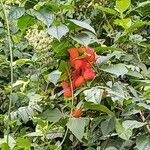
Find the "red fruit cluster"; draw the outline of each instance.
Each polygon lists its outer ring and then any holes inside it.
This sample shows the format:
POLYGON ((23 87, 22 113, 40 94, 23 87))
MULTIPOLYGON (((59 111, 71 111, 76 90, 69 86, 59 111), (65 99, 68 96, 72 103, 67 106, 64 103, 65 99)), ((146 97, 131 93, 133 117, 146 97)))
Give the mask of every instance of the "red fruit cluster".
MULTIPOLYGON (((95 73, 92 67, 92 63, 95 62, 96 62, 96 54, 92 48, 88 47, 80 47, 79 49, 75 48, 72 48, 68 49, 68 52, 70 56, 69 59, 69 61, 72 67, 70 72, 69 74, 72 81, 71 85, 72 85, 73 88, 76 88, 81 86, 88 80, 93 80, 95 76, 95 73)), ((70 83, 64 81, 62 84, 62 86, 64 90, 64 96, 67 97, 71 97, 72 95, 70 84, 70 83)))
POLYGON ((72 117, 77 118, 81 117, 83 113, 82 114, 82 109, 80 108, 76 108, 72 113, 72 117))

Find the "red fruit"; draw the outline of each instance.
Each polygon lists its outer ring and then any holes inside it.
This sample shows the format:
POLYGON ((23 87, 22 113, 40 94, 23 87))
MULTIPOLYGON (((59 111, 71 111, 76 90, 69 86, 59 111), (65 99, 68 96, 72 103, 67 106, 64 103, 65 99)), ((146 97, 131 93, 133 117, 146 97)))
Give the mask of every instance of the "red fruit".
POLYGON ((75 69, 77 69, 81 68, 82 64, 82 60, 76 59, 76 61, 75 59, 73 63, 75 64, 73 65, 75 69))
POLYGON ((78 49, 74 48, 70 48, 69 50, 68 48, 68 51, 70 55, 71 58, 74 59, 80 56, 79 55, 78 49))
POLYGON ((62 88, 65 89, 69 87, 69 83, 65 81, 61 83, 62 88))
POLYGON ((77 118, 81 117, 83 113, 82 114, 82 109, 81 108, 77 108, 72 112, 72 116, 75 118, 77 118))
POLYGON ((64 96, 67 97, 71 97, 72 95, 71 89, 69 88, 65 89, 64 90, 64 96))
POLYGON ((86 69, 83 74, 84 79, 87 80, 93 80, 95 76, 95 73, 91 67, 90 69, 86 69))
POLYGON ((84 84, 85 81, 84 80, 83 76, 79 76, 74 82, 74 86, 77 87, 79 87, 84 84))
POLYGON ((86 53, 87 55, 86 59, 91 62, 96 62, 96 53, 93 51, 95 50, 89 47, 86 48, 86 53))

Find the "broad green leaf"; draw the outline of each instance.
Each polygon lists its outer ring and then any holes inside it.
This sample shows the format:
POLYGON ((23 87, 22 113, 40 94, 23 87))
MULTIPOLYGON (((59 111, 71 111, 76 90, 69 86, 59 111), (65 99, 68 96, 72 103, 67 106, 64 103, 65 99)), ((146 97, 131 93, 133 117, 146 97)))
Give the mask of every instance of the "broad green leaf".
POLYGON ((84 118, 71 118, 67 124, 68 129, 72 132, 79 141, 83 141, 82 140, 84 134, 84 130, 86 123, 86 119, 84 118))
POLYGON ((131 0, 116 0, 116 7, 119 11, 120 12, 122 13, 128 9, 131 3, 131 0))
POLYGON ((116 131, 119 137, 125 140, 129 140, 129 139, 132 135, 132 130, 130 129, 125 129, 122 125, 122 124, 117 118, 116 123, 116 131))
POLYGON ((8 144, 7 143, 3 143, 1 146, 1 150, 10 150, 10 148, 8 144))
POLYGON ((31 143, 29 139, 27 138, 23 138, 19 137, 18 139, 17 137, 17 147, 19 148, 23 148, 27 150, 30 150, 31 143))
POLYGON ((35 11, 33 15, 36 16, 37 19, 41 21, 49 27, 52 23, 54 19, 54 15, 52 14, 51 13, 49 10, 45 9, 41 9, 40 11, 36 12, 35 11))
POLYGON ((92 102, 98 104, 100 103, 102 98, 103 90, 98 88, 99 87, 93 87, 93 88, 86 90, 83 92, 85 96, 85 100, 89 102, 92 102))
POLYGON ((136 141, 136 145, 138 150, 150 150, 150 136, 148 135, 149 136, 144 135, 140 135, 142 136, 137 137, 136 141))
POLYGON ((82 33, 78 34, 76 36, 72 37, 71 38, 77 42, 82 45, 87 46, 92 43, 95 42, 96 38, 95 35, 94 35, 87 33, 82 33))
POLYGON ((22 31, 26 30, 27 27, 33 25, 35 23, 35 19, 29 15, 25 15, 21 17, 20 17, 17 22, 17 24, 18 28, 22 31))
POLYGON ((24 15, 25 11, 25 8, 23 7, 14 7, 10 10, 9 17, 11 19, 17 19, 24 15))
POLYGON ((41 118, 48 121, 53 122, 58 122, 63 116, 61 112, 60 113, 59 109, 55 108, 57 109, 48 109, 42 113, 40 115, 41 118))
POLYGON ((131 27, 131 24, 132 22, 130 18, 125 18, 123 19, 117 19, 114 21, 114 25, 115 24, 122 27, 126 30, 131 27))
POLYGON ((84 107, 86 109, 95 110, 106 113, 109 115, 114 116, 114 113, 110 111, 107 107, 101 104, 95 104, 91 102, 85 102, 84 107))
POLYGON ((61 72, 58 70, 56 70, 47 75, 46 76, 45 78, 47 82, 51 82, 55 85, 56 85, 61 75, 61 72))
POLYGON ((101 6, 96 6, 94 7, 98 10, 100 10, 106 13, 113 15, 117 15, 117 12, 113 9, 101 6))
POLYGON ((13 66, 18 65, 22 65, 27 63, 31 63, 33 62, 29 59, 20 59, 16 60, 14 63, 13 61, 13 66))
POLYGON ((130 26, 127 30, 127 32, 131 33, 132 32, 136 30, 146 24, 145 22, 141 21, 136 21, 135 23, 130 26))
POLYGON ((128 73, 128 70, 124 64, 115 64, 117 65, 113 65, 106 67, 108 68, 102 69, 102 70, 115 75, 118 76, 122 75, 120 76, 122 76, 128 73))
POLYGON ((104 150, 119 150, 115 147, 109 146, 111 147, 108 147, 104 150))
POLYGON ((150 111, 150 103, 149 105, 145 103, 138 103, 137 106, 143 107, 148 110, 150 111))
POLYGON ((52 26, 47 29, 48 34, 54 37, 60 41, 61 38, 66 35, 69 31, 68 27, 62 24, 58 26, 52 26))
MULTIPOLYGON (((14 148, 15 144, 16 146, 16 141, 14 139, 10 134, 9 136, 9 143, 8 144, 10 148, 14 148)), ((7 137, 8 136, 4 135, 4 138, 0 138, 0 149, 3 143, 7 143, 7 137)))
POLYGON ((59 69, 59 71, 66 73, 66 70, 70 69, 69 68, 69 63, 63 60, 60 62, 59 69))
POLYGON ((77 25, 78 26, 79 26, 92 32, 95 34, 95 32, 94 28, 87 23, 83 21, 79 21, 74 19, 69 19, 69 21, 70 21, 77 25))
POLYGON ((123 127, 126 129, 130 129, 139 128, 145 125, 146 123, 135 121, 137 120, 126 120, 122 122, 123 127))
POLYGON ((103 134, 104 135, 108 135, 111 131, 112 133, 115 128, 115 118, 110 116, 104 121, 102 121, 101 126, 101 130, 103 134))

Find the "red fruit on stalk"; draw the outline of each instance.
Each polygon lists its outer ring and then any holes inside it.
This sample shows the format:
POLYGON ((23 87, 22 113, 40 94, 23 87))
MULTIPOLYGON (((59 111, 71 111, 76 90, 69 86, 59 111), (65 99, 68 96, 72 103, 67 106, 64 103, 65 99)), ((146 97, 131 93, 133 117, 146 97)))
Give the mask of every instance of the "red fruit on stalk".
POLYGON ((64 88, 64 96, 67 97, 71 97, 72 96, 72 92, 70 88, 66 88, 65 90, 64 88))
POLYGON ((86 69, 83 74, 84 79, 87 80, 93 80, 95 76, 95 73, 92 68, 88 68, 90 69, 86 69))
POLYGON ((91 62, 96 62, 96 53, 93 51, 95 50, 89 47, 87 47, 85 53, 86 51, 87 56, 86 59, 91 62))
POLYGON ((79 76, 75 81, 74 79, 74 85, 75 87, 79 87, 84 84, 85 81, 84 80, 83 76, 79 76))
POLYGON ((82 109, 81 108, 77 108, 72 112, 72 116, 75 118, 77 118, 81 117, 83 113, 82 114, 82 109))
POLYGON ((70 48, 69 50, 68 48, 69 55, 70 53, 70 58, 74 59, 80 56, 79 55, 78 49, 74 48, 70 48))
POLYGON ((65 81, 64 80, 61 84, 62 88, 65 89, 69 87, 69 83, 65 81))
POLYGON ((74 65, 73 65, 75 69, 80 69, 82 65, 82 60, 78 59, 77 59, 73 61, 74 65))

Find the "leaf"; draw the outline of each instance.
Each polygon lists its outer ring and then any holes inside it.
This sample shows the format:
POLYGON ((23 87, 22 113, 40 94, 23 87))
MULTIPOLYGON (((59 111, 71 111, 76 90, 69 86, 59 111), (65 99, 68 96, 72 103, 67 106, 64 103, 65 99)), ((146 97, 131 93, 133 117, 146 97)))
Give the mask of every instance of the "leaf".
POLYGON ((115 118, 110 116, 104 121, 102 121, 101 125, 101 129, 102 133, 104 136, 107 135, 115 129, 115 118))
POLYGON ((108 147, 104 150, 119 150, 115 147, 109 146, 111 147, 108 147))
POLYGON ((122 27, 126 30, 131 27, 131 24, 132 22, 130 18, 125 18, 123 19, 117 19, 114 21, 114 25, 115 24, 122 27))
POLYGON ((143 107, 148 110, 150 111, 150 105, 143 103, 138 103, 137 105, 141 107, 143 107))
POLYGON ((42 113, 40 115, 41 118, 48 121, 53 122, 58 122, 63 116, 61 112, 60 113, 59 109, 55 108, 57 109, 51 109, 53 110, 48 109, 42 113))
POLYGON ((119 11, 120 12, 122 13, 128 9, 131 3, 131 0, 116 0, 116 7, 119 11))
POLYGON ((17 137, 17 146, 20 150, 20 148, 23 149, 23 148, 27 150, 31 150, 30 149, 31 143, 29 139, 27 138, 23 138, 19 137, 18 139, 17 137), (29 149, 27 149, 27 148, 28 148, 29 149))
POLYGON ((137 120, 126 120, 122 122, 123 127, 127 129, 130 129, 139 128, 145 125, 146 123, 135 121, 137 120))
POLYGON ((20 59, 16 60, 14 63, 13 61, 13 66, 18 65, 22 65, 27 63, 31 63, 33 62, 29 59, 20 59))
POLYGON ((74 37, 71 37, 71 38, 82 45, 87 46, 92 43, 95 42, 96 38, 96 36, 87 32, 85 32, 87 33, 83 32, 78 34, 74 37))
POLYGON ((67 124, 68 129, 72 132, 79 141, 83 141, 82 140, 84 134, 84 130, 86 123, 86 119, 84 118, 71 118, 67 124))
POLYGON ((10 10, 9 17, 11 19, 17 19, 24 15, 25 11, 25 8, 23 7, 14 7, 10 10))
POLYGON ((101 6, 96 6, 94 7, 98 10, 100 10, 106 13, 113 15, 117 15, 117 12, 113 9, 101 6))
POLYGON ((48 34, 54 37, 60 41, 61 38, 66 35, 69 31, 68 27, 62 24, 58 26, 52 26, 47 29, 48 34))
POLYGON ((128 69, 126 68, 125 64, 115 64, 117 65, 113 65, 106 67, 108 68, 102 69, 102 70, 115 75, 118 76, 122 75, 120 76, 122 76, 128 73, 128 69))
POLYGON ((56 85, 61 75, 61 72, 58 70, 56 70, 47 75, 46 76, 45 78, 47 82, 51 82, 55 85, 56 85))
POLYGON ((79 26, 92 32, 95 34, 96 34, 94 28, 92 27, 87 23, 83 21, 79 21, 74 19, 69 19, 69 21, 70 21, 77 25, 78 26, 79 26))
POLYGON ((91 102, 85 102, 84 104, 84 108, 92 110, 95 110, 107 113, 109 115, 114 116, 114 113, 109 110, 106 106, 99 104, 95 104, 91 102))
POLYGON ((34 17, 35 15, 37 19, 41 21, 49 27, 52 23, 54 19, 54 15, 50 13, 50 11, 46 9, 42 9, 39 11, 34 13, 33 11, 34 15, 34 17))
POLYGON ((100 103, 102 98, 103 90, 98 88, 99 87, 93 87, 90 89, 86 90, 83 92, 85 96, 85 100, 89 102, 92 102, 98 104, 100 103))
POLYGON ((18 28, 22 31, 26 30, 27 27, 33 25, 35 23, 35 19, 29 15, 25 15, 21 17, 20 17, 17 22, 17 24, 18 28))
POLYGON ((3 143, 1 146, 1 150, 10 150, 10 148, 8 144, 7 143, 3 143))
POLYGON ((132 135, 132 130, 130 129, 125 129, 122 125, 122 124, 117 118, 116 123, 116 131, 119 137, 125 140, 129 140, 129 139, 132 135))
POLYGON ((149 136, 144 135, 140 135, 142 136, 137 137, 136 141, 136 145, 138 150, 150 150, 150 136, 148 135, 149 136))

